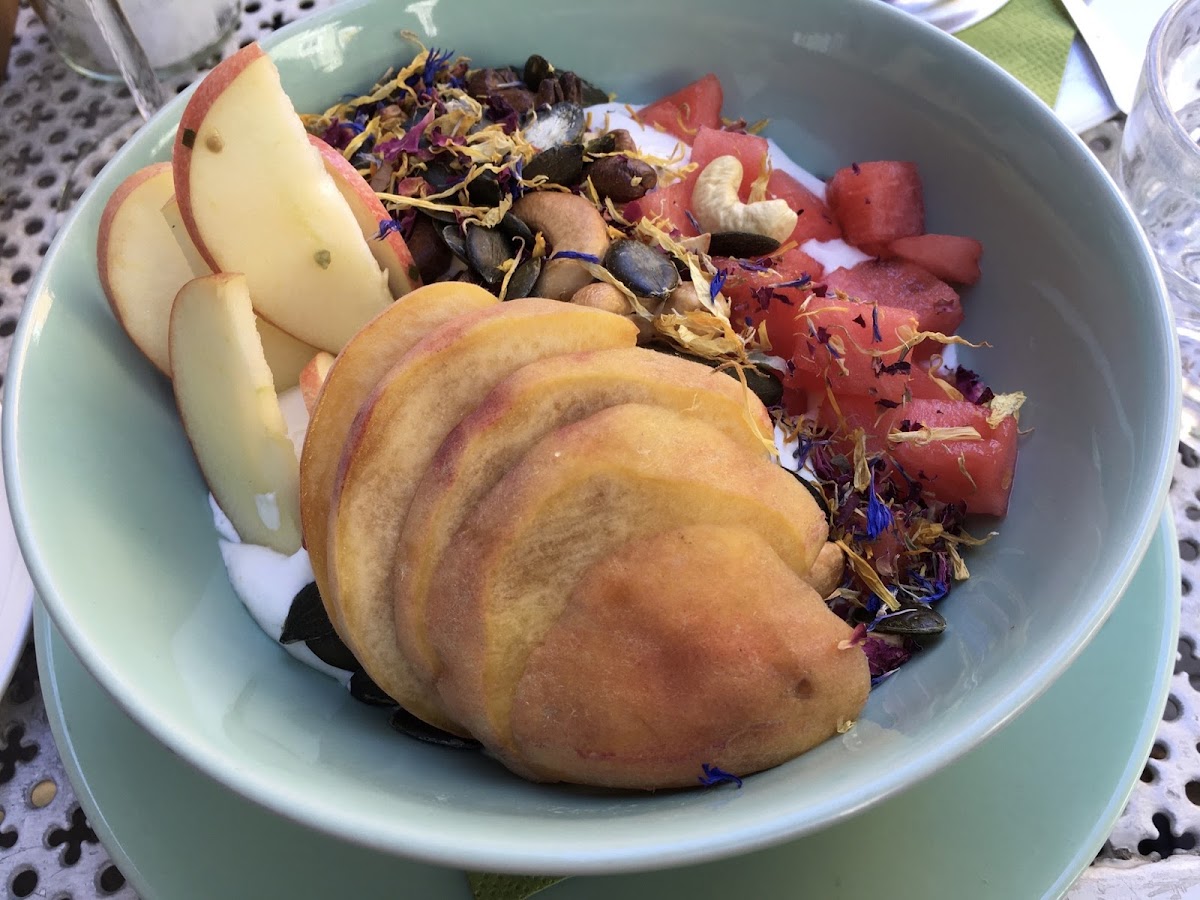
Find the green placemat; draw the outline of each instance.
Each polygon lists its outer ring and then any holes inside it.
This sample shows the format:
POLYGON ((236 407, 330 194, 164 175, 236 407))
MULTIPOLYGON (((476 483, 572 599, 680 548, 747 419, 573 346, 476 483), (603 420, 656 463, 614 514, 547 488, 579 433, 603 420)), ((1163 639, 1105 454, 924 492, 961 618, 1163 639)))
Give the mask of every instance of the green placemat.
POLYGON ((1004 7, 991 17, 959 33, 958 37, 1000 65, 1030 88, 1050 106, 1054 105, 1062 79, 1070 46, 1076 33, 1075 27, 1057 0, 1011 0, 1004 7))
POLYGON ((562 877, 546 876, 520 876, 480 873, 469 873, 468 877, 472 891, 476 900, 524 900, 562 880, 562 877))
MULTIPOLYGON (((1054 106, 1065 68, 1068 52, 1076 32, 1073 24, 1056 0, 1011 0, 998 13, 959 33, 958 37, 1000 65, 1024 83, 1049 105, 1054 106)), ((562 880, 558 877, 538 876, 519 876, 473 873, 468 876, 476 900, 524 900, 562 880)))

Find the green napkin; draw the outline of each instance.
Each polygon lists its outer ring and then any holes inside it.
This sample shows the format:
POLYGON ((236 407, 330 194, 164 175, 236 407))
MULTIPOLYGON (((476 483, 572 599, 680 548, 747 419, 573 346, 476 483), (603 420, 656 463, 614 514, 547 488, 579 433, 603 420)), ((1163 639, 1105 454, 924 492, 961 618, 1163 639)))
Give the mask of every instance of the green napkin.
MULTIPOLYGON (((1076 33, 1073 24, 1056 0, 1009 0, 1005 7, 989 18, 959 33, 958 37, 1000 65, 1020 80, 1052 107, 1055 102, 1065 67, 1068 51, 1076 33)), ((518 876, 478 873, 470 873, 468 877, 475 900, 524 900, 561 881, 561 877, 539 876, 518 876)))
POLYGON ((1055 103, 1065 68, 1068 52, 1076 32, 1075 27, 1057 0, 1011 0, 991 17, 961 32, 957 36, 1007 70, 1051 106, 1055 103))
POLYGON ((561 881, 563 877, 549 876, 523 876, 477 873, 469 873, 468 877, 475 900, 523 900, 561 881))

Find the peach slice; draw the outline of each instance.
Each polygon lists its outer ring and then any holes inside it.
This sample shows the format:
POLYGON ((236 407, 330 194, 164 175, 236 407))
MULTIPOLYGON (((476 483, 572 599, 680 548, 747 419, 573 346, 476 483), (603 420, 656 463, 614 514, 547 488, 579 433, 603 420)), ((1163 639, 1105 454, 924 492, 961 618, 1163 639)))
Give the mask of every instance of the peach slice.
POLYGON ((104 208, 98 229, 97 260, 100 283, 116 318, 136 346, 156 367, 169 376, 171 370, 168 337, 171 306, 180 288, 195 275, 160 212, 164 203, 175 193, 170 163, 157 163, 137 171, 118 186, 104 208))
POLYGON ((341 633, 340 616, 326 572, 330 504, 339 464, 356 415, 375 386, 406 353, 433 330, 459 316, 498 304, 498 298, 478 286, 457 282, 444 282, 428 285, 407 294, 365 326, 339 355, 324 379, 311 414, 300 465, 300 498, 304 537, 318 589, 333 626, 341 633))
POLYGON ((709 524, 636 537, 584 573, 566 608, 531 655, 515 689, 512 715, 515 752, 523 765, 545 781, 565 781, 620 788, 694 787, 705 763, 741 777, 780 764, 823 742, 859 715, 871 689, 867 658, 860 648, 841 645, 852 636, 852 628, 828 609, 818 594, 789 569, 761 536, 744 529, 709 524), (569 720, 555 713, 571 709, 569 720))
POLYGON ((399 646, 420 680, 432 689, 436 674, 436 660, 427 635, 425 616, 430 585, 452 538, 491 489, 544 435, 610 406, 628 403, 659 405, 708 422, 749 451, 765 457, 774 429, 769 415, 758 399, 735 379, 698 363, 639 347, 550 357, 522 367, 498 385, 448 436, 419 483, 401 535, 394 574, 396 629, 399 646))
POLYGON ((609 408, 551 433, 532 448, 488 493, 453 539, 442 558, 457 562, 440 566, 428 596, 427 629, 438 663, 437 689, 447 712, 509 765, 520 771, 520 755, 514 755, 511 727, 514 693, 530 654, 545 638, 592 566, 612 557, 632 539, 687 526, 710 524, 757 533, 798 577, 807 574, 827 536, 827 520, 807 490, 787 471, 731 440, 711 425, 661 407, 629 404, 609 408))
POLYGON ((338 352, 356 331, 392 302, 391 291, 354 216, 312 144, 280 82, 278 70, 257 44, 251 44, 217 65, 200 84, 183 113, 173 149, 175 191, 183 221, 202 258, 215 271, 244 272, 257 313, 297 339, 330 352, 338 352))
POLYGON ((400 297, 421 285, 419 271, 403 237, 392 229, 379 236, 381 222, 391 222, 391 217, 368 183, 340 152, 315 135, 309 134, 309 140, 321 155, 324 165, 342 196, 346 201, 376 261, 388 276, 388 284, 393 297, 400 297))
POLYGON ((375 389, 354 420, 341 462, 331 505, 327 568, 335 606, 340 610, 346 643, 376 683, 410 712, 441 728, 458 729, 441 711, 436 696, 422 685, 399 649, 394 626, 392 572, 397 546, 416 485, 450 431, 480 404, 495 385, 524 365, 552 355, 636 345, 637 328, 628 320, 603 312, 547 299, 529 298, 504 303, 449 321, 414 346, 375 389))
POLYGON ((169 341, 173 388, 181 420, 203 474, 217 502, 245 542, 260 544, 290 556, 301 544, 297 460, 258 336, 245 278, 236 274, 213 274, 188 281, 174 299, 169 322, 169 341))

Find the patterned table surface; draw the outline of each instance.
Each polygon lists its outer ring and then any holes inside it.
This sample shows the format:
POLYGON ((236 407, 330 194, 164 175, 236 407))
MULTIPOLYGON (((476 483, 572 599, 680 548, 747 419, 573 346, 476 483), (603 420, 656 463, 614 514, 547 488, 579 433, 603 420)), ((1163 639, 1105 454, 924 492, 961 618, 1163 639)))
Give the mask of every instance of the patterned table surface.
MULTIPOLYGON (((0 84, 0 253, 0 372, 6 367, 11 339, 29 284, 65 211, 136 126, 136 111, 125 87, 95 83, 75 74, 54 52, 39 19, 22 3, 7 81, 0 84)), ((0 705, 0 898, 44 897, 53 900, 136 897, 90 828, 76 800, 51 737, 31 643, 0 705)), ((1100 861, 1149 861, 1200 851, 1200 626, 1200 567, 1200 344, 1183 341, 1186 396, 1183 427, 1171 495, 1183 572, 1183 624, 1170 699, 1153 749, 1135 793, 1100 855, 1100 861)), ((330 0, 249 0, 226 53, 330 0)), ((1120 123, 1110 122, 1084 136, 1101 160, 1111 164, 1120 135, 1120 123)), ((181 91, 198 73, 180 75, 169 87, 181 91)))

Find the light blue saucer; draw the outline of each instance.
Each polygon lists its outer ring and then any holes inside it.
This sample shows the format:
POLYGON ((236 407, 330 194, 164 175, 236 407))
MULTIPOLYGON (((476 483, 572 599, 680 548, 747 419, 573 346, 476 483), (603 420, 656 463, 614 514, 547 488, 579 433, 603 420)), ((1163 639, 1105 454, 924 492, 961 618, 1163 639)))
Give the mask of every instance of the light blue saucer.
MULTIPOLYGON (((837 898, 1017 900, 1058 897, 1095 856, 1119 815, 1147 757, 1166 698, 1178 633, 1180 579, 1174 527, 1165 516, 1145 559, 1111 619, 1068 672, 1020 717, 988 742, 918 786, 842 824, 775 848, 704 865, 643 874, 575 877, 539 895, 547 900, 703 900, 707 898, 837 898)), ((39 604, 35 618, 39 666, 51 725, 71 780, 91 823, 118 865, 145 900, 236 900, 240 898, 470 900, 464 873, 384 855, 322 835, 253 805, 177 758, 121 712, 70 652, 39 604)))

